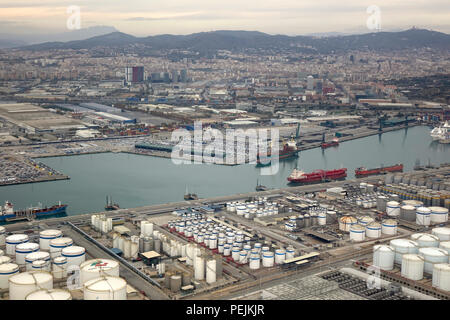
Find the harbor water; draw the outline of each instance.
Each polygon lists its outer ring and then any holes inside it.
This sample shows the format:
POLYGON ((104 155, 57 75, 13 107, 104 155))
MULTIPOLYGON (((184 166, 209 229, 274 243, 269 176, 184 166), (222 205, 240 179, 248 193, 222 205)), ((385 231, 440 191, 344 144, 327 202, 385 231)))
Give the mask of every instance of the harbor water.
POLYGON ((255 191, 256 181, 270 188, 287 187, 287 178, 295 167, 307 172, 317 169, 332 169, 344 167, 348 168, 348 178, 354 178, 354 169, 363 166, 368 168, 403 163, 406 171, 412 170, 417 160, 423 165, 430 163, 436 165, 450 161, 450 146, 432 142, 428 127, 414 127, 407 129, 403 129, 382 134, 344 142, 338 146, 324 150, 317 148, 300 152, 299 158, 280 162, 279 173, 269 176, 260 176, 260 169, 250 164, 235 166, 228 166, 204 164, 176 165, 169 159, 139 155, 120 153, 110 153, 44 158, 38 160, 59 171, 70 176, 71 180, 66 180, 0 187, 0 201, 8 200, 12 202, 16 209, 36 206, 39 202, 50 207, 60 201, 68 205, 68 215, 104 211, 105 201, 107 194, 122 208, 129 208, 153 204, 182 201, 186 189, 202 198, 255 191))

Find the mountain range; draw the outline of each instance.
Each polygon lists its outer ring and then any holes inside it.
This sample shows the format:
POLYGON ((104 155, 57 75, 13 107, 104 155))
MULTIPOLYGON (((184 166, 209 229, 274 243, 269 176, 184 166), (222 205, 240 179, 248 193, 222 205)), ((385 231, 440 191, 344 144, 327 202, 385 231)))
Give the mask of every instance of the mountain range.
POLYGON ((321 37, 313 36, 300 36, 272 35, 256 31, 231 31, 225 30, 197 33, 186 35, 173 35, 167 34, 144 37, 137 37, 117 31, 81 40, 62 42, 49 42, 21 47, 27 50, 77 49, 91 49, 97 47, 104 47, 125 48, 138 45, 152 50, 173 49, 182 49, 196 51, 202 53, 220 50, 269 49, 280 49, 305 50, 322 53, 339 52, 351 50, 366 50, 381 51, 426 48, 426 47, 443 50, 450 50, 450 35, 435 31, 415 28, 398 32, 378 32, 355 35, 337 35, 321 37))

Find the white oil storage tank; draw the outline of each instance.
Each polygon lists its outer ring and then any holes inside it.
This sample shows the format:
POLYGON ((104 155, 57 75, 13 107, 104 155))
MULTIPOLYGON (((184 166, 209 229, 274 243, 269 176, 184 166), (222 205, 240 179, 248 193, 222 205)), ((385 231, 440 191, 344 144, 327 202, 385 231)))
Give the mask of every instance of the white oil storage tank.
POLYGON ((61 251, 65 248, 73 245, 73 241, 71 238, 67 237, 60 237, 51 240, 49 245, 50 249, 49 248, 51 258, 55 258, 61 255, 61 251))
POLYGON ((449 259, 448 253, 446 250, 439 248, 431 247, 429 248, 420 248, 419 251, 419 255, 423 256, 425 261, 424 271, 429 274, 432 274, 433 270, 433 265, 437 263, 448 263, 449 259))
POLYGON ((119 277, 119 264, 117 261, 108 259, 94 259, 83 262, 80 266, 81 285, 92 279, 97 278, 101 276, 108 276, 119 277))
POLYGON ((365 238, 365 234, 366 230, 364 226, 357 224, 355 224, 350 226, 350 239, 351 241, 360 242, 364 240, 365 238))
POLYGON ((432 285, 437 288, 446 291, 450 291, 450 264, 446 263, 438 264, 434 264, 434 265, 432 277, 432 285))
POLYGON ((441 248, 447 251, 450 257, 450 241, 442 241, 441 243, 440 241, 439 248, 441 248))
POLYGON ((372 222, 367 225, 366 224, 365 231, 366 237, 371 238, 377 238, 381 237, 382 231, 382 227, 380 223, 376 222, 372 222))
POLYGON ((19 244, 24 243, 29 241, 29 239, 28 235, 24 234, 14 234, 9 236, 5 238, 6 250, 6 254, 12 256, 16 255, 15 254, 15 247, 19 244))
POLYGON ((3 263, 5 264, 0 264, 0 289, 8 289, 9 287, 9 281, 8 281, 10 277, 18 273, 19 273, 19 267, 17 264, 13 263, 3 263))
POLYGON ((69 291, 60 289, 52 289, 48 290, 42 289, 44 290, 38 290, 33 292, 29 294, 25 297, 25 300, 72 300, 72 297, 69 291))
POLYGON ((431 211, 429 208, 425 207, 420 207, 416 209, 416 224, 420 225, 429 226, 431 222, 431 211))
POLYGON ((126 300, 127 296, 127 290, 126 292, 127 285, 126 281, 122 278, 109 276, 103 276, 98 278, 92 279, 87 282, 83 286, 84 296, 84 300, 126 300))
POLYGON ((437 236, 429 234, 423 233, 415 233, 417 234, 412 234, 411 237, 412 240, 417 242, 420 248, 425 247, 438 247, 439 245, 439 239, 437 236))
POLYGON ((33 267, 32 266, 34 261, 46 261, 50 262, 50 255, 48 252, 42 251, 37 251, 29 254, 25 257, 25 263, 27 272, 28 271, 32 271, 33 269, 33 267))
POLYGON ((283 249, 277 249, 275 252, 275 264, 281 264, 285 261, 286 257, 286 251, 283 249))
POLYGON ((392 219, 385 219, 387 220, 383 220, 381 225, 382 227, 382 234, 391 235, 396 235, 397 233, 397 228, 398 224, 396 220, 392 219))
POLYGON ((339 219, 339 228, 342 232, 343 231, 349 232, 351 226, 357 223, 357 219, 355 217, 346 215, 348 216, 344 216, 339 219))
POLYGON ((390 241, 390 246, 394 248, 395 253, 395 257, 394 262, 401 265, 402 257, 403 254, 418 253, 418 245, 415 241, 407 239, 394 239, 390 241))
POLYGON ((22 243, 17 245, 15 249, 16 255, 16 259, 15 257, 16 263, 20 266, 26 265, 25 264, 25 257, 29 254, 33 252, 39 251, 39 244, 30 242, 25 242, 27 243, 22 243))
POLYGON ((396 201, 390 201, 386 203, 386 212, 388 216, 393 217, 398 217, 400 214, 400 204, 396 201))
POLYGON ((76 265, 78 266, 85 261, 85 249, 84 247, 76 246, 68 246, 70 247, 63 248, 61 252, 61 256, 65 257, 67 260, 67 265, 68 269, 71 265, 76 265))
POLYGON ((375 245, 373 248, 373 264, 383 270, 392 270, 394 267, 395 250, 392 246, 384 245, 375 245))
POLYGON ((0 246, 5 246, 5 239, 6 231, 5 227, 1 226, 0 227, 0 246))
POLYGON ((447 208, 441 207, 433 206, 428 208, 431 210, 431 222, 434 223, 444 223, 448 221, 448 215, 449 211, 447 208))
POLYGON ((53 289, 53 279, 52 275, 48 272, 42 271, 38 271, 34 272, 25 272, 14 275, 9 278, 9 296, 10 300, 25 300, 26 296, 31 293, 38 290, 45 289, 53 289))
POLYGON ((274 253, 270 251, 267 251, 263 252, 262 261, 263 259, 263 266, 266 267, 273 267, 274 263, 274 253))
POLYGON ((62 233, 60 230, 52 229, 46 229, 48 230, 44 230, 39 233, 39 243, 41 250, 48 251, 50 248, 50 241, 57 238, 62 237, 62 233))
POLYGON ((53 259, 52 270, 53 277, 56 279, 61 279, 67 276, 67 258, 65 257, 61 257, 61 256, 53 259))
POLYGON ((438 236, 441 242, 442 241, 449 241, 450 239, 450 228, 446 227, 439 227, 437 228, 433 228, 432 230, 432 234, 438 236))
POLYGON ((423 279, 424 267, 424 258, 421 256, 417 254, 404 254, 402 258, 401 269, 401 275, 406 278, 408 279, 415 280, 419 280, 423 279))

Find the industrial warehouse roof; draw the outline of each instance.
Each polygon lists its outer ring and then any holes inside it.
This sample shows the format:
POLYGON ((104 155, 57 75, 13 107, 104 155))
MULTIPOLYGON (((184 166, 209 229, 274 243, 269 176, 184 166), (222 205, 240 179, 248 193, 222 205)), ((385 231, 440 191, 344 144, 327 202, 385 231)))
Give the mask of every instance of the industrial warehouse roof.
POLYGON ((115 231, 121 234, 128 233, 130 232, 130 229, 129 229, 124 226, 115 226, 113 227, 114 231, 115 231))
POLYGON ((155 251, 150 251, 146 252, 140 254, 145 257, 147 259, 151 259, 156 258, 161 256, 160 254, 155 251))

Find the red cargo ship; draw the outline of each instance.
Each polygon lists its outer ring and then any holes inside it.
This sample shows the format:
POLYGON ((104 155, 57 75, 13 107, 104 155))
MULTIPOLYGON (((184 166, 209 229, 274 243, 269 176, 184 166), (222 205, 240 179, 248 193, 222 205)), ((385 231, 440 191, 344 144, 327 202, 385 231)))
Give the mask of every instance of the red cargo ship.
POLYGON ((339 144, 339 140, 336 138, 335 138, 330 142, 322 142, 321 144, 321 148, 323 149, 335 146, 338 146, 339 144))
POLYGON ((316 170, 310 173, 306 173, 302 171, 295 169, 287 179, 291 183, 302 183, 321 182, 325 181, 342 179, 347 177, 347 168, 341 168, 343 169, 327 170, 329 171, 321 170, 316 170))
POLYGON ((377 168, 369 169, 362 167, 355 169, 355 176, 358 177, 367 176, 371 175, 382 174, 390 172, 402 172, 403 170, 403 164, 398 164, 386 167, 381 167, 377 168))
MULTIPOLYGON (((299 150, 298 149, 294 140, 292 140, 285 143, 283 143, 283 147, 279 151, 278 156, 278 160, 288 159, 291 158, 298 157, 299 150)), ((264 156, 259 153, 257 155, 257 166, 266 166, 271 165, 271 156, 270 152, 265 156, 264 156)))

